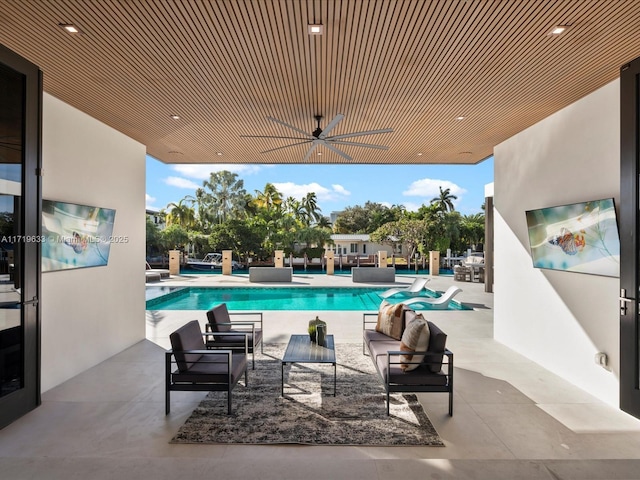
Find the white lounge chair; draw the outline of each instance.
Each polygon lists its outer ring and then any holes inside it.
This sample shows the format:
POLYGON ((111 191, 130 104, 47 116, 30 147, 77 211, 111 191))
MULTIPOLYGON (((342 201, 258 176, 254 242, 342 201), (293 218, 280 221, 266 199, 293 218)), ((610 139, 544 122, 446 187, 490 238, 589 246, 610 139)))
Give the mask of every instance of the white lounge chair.
POLYGON ((413 282, 409 287, 395 287, 378 294, 381 298, 385 299, 397 294, 411 295, 415 295, 420 294, 430 279, 428 278, 416 278, 413 282))
POLYGON ((451 286, 442 296, 436 298, 430 297, 414 297, 402 302, 406 305, 419 304, 419 303, 423 304, 428 305, 430 309, 447 309, 449 304, 453 297, 462 291, 459 287, 455 286, 451 286))

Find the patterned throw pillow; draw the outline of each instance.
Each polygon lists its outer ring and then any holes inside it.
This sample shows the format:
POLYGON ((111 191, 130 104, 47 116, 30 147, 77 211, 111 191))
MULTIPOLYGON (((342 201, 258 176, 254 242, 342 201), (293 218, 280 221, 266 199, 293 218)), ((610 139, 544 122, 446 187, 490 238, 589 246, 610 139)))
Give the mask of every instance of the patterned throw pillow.
POLYGON ((380 306, 378 314, 378 319, 376 327, 376 331, 384 334, 397 340, 400 340, 402 335, 402 317, 404 306, 402 303, 396 304, 392 304, 384 300, 383 300, 380 306))
POLYGON ((401 340, 400 351, 412 352, 400 356, 401 368, 404 372, 416 369, 423 360, 424 355, 413 355, 413 352, 418 351, 423 352, 427 350, 430 338, 430 330, 427 322, 421 314, 417 314, 413 320, 408 323, 402 336, 401 340))

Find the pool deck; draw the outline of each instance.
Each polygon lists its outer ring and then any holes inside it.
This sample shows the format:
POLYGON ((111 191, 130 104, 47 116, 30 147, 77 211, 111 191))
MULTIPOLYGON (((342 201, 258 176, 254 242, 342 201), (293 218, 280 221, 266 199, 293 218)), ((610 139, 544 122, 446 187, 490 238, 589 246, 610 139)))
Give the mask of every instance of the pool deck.
MULTIPOLYGON (((362 311, 325 311, 294 310, 290 311, 263 311, 265 343, 286 343, 290 335, 307 331, 308 321, 318 316, 327 322, 329 332, 335 335, 336 343, 358 343, 362 341, 362 311)), ((250 283, 248 274, 218 275, 181 275, 150 284, 147 286, 178 286, 201 287, 205 286, 232 287, 320 287, 353 288, 372 287, 385 288, 410 286, 416 275, 396 275, 396 283, 354 283, 349 275, 336 275, 308 274, 294 274, 292 283, 250 283)), ((427 318, 437 324, 448 334, 448 324, 452 322, 456 325, 467 324, 472 331, 480 327, 483 336, 488 334, 492 336, 493 295, 484 292, 484 284, 454 281, 452 276, 427 276, 430 280, 426 287, 434 290, 443 291, 453 284, 457 285, 463 290, 455 298, 474 309, 465 311, 422 311, 427 318)), ((165 348, 169 348, 168 336, 173 331, 188 321, 194 319, 199 320, 203 329, 206 323, 205 311, 191 310, 151 310, 146 312, 147 338, 165 348)))
MULTIPOLYGON (((448 334, 447 346, 455 353, 454 417, 447 416, 447 393, 418 394, 419 400, 447 447, 392 447, 265 445, 179 445, 168 443, 206 393, 202 392, 181 392, 172 396, 171 415, 164 416, 164 351, 170 331, 195 317, 204 324, 204 311, 146 311, 148 338, 43 394, 43 405, 0 431, 0 470, 3 478, 21 479, 130 478, 143 479, 208 478, 278 480, 395 480, 399 479, 488 480, 534 480, 639 479, 640 466, 640 421, 599 400, 493 339, 493 295, 484 291, 484 285, 454 281, 453 277, 434 277, 429 284, 440 291, 455 283, 464 291, 456 297, 475 308, 467 311, 434 311, 426 314, 448 334)), ((304 332, 313 312, 265 312, 266 341, 287 342, 289 334, 304 332)), ((335 339, 337 350, 343 342, 361 342, 361 312, 332 312, 321 313, 335 339)), ((247 276, 203 275, 199 277, 175 277, 152 285, 219 286, 248 286, 247 276)), ((294 284, 314 286, 353 286, 349 276, 294 275, 294 284)), ((396 286, 409 285, 414 278, 397 276, 396 286)))
MULTIPOLYGON (((447 416, 447 394, 417 394, 420 402, 445 443, 447 448, 373 448, 349 447, 301 449, 294 447, 281 447, 276 449, 209 446, 202 452, 224 452, 224 459, 245 458, 251 454, 268 456, 273 462, 257 476, 263 478, 292 478, 285 473, 308 466, 309 459, 318 455, 331 461, 323 464, 323 474, 312 478, 360 478, 384 480, 395 478, 434 478, 504 480, 518 478, 548 480, 561 478, 566 480, 639 478, 640 460, 640 421, 601 401, 497 341, 493 336, 493 294, 484 292, 484 284, 457 281, 451 276, 430 277, 429 288, 443 291, 454 284, 463 290, 456 298, 474 309, 461 311, 452 310, 424 311, 425 316, 448 334, 447 346, 455 355, 454 417, 447 416)), ((264 311, 265 342, 287 342, 290 334, 306 332, 308 320, 315 317, 316 311, 264 311)), ((205 313, 201 311, 148 311, 147 316, 147 338, 167 348, 169 332, 193 318, 198 319, 204 327, 205 313)), ((334 336, 337 350, 343 343, 361 343, 362 312, 325 311, 317 313, 334 336)), ((293 282, 281 285, 350 287, 359 286, 386 287, 411 285, 415 275, 397 275, 395 284, 354 284, 348 275, 294 274, 293 282)), ((162 285, 207 286, 262 286, 249 283, 247 275, 224 276, 219 275, 174 277, 162 285)), ((203 395, 175 396, 176 419, 169 431, 173 432, 191 412, 203 395)))

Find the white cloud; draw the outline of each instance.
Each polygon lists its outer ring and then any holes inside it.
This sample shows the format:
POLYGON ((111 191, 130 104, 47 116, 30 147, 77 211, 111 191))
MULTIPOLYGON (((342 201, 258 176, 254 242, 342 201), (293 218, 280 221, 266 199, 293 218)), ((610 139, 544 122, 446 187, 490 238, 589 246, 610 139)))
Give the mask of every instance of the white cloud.
POLYGON ((403 192, 403 195, 408 196, 415 196, 424 198, 425 203, 428 204, 430 200, 436 197, 439 197, 440 192, 439 188, 442 187, 443 190, 449 188, 451 194, 457 196, 459 201, 461 196, 468 192, 465 189, 450 181, 435 179, 425 178, 413 182, 409 185, 408 189, 403 192))
POLYGON ((174 164, 171 168, 186 177, 201 180, 208 180, 211 172, 226 170, 238 174, 254 174, 266 168, 270 167, 269 165, 249 164, 174 164))
POLYGON ((347 190, 341 185, 337 184, 333 184, 332 187, 334 191, 338 194, 345 196, 350 196, 351 194, 351 192, 347 190))
POLYGON ((273 183, 274 187, 282 194, 284 198, 288 197, 292 197, 296 199, 301 199, 309 193, 314 192, 318 201, 330 201, 350 195, 350 192, 340 185, 332 185, 330 189, 315 182, 308 184, 296 184, 292 182, 286 182, 282 183, 273 183))
POLYGON ((146 208, 149 209, 158 209, 152 205, 154 204, 157 199, 147 194, 145 194, 145 200, 146 208))
POLYGON ((184 178, 171 176, 163 180, 168 185, 180 188, 189 189, 194 190, 199 188, 201 186, 192 181, 184 178))

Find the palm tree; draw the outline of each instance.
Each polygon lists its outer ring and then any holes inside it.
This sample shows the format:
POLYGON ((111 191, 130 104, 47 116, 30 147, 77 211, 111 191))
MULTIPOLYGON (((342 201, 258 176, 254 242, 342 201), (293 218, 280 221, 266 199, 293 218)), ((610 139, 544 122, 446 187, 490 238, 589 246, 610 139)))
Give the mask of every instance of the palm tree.
POLYGON ((441 185, 439 188, 440 193, 438 197, 434 197, 430 202, 430 204, 437 204, 439 210, 444 213, 456 210, 452 200, 457 200, 457 196, 450 193, 450 188, 443 189, 441 185))
POLYGON ((178 225, 185 228, 190 228, 194 226, 196 222, 196 217, 194 209, 185 202, 189 202, 192 206, 195 199, 191 196, 186 196, 177 203, 172 202, 167 205, 166 209, 169 210, 166 216, 166 222, 168 226, 173 225, 178 225))
POLYGON ((306 226, 310 225, 312 221, 317 223, 322 217, 320 210, 318 207, 316 194, 313 192, 308 192, 301 202, 301 206, 303 211, 303 220, 306 226))
POLYGON ((321 216, 317 223, 317 227, 331 229, 332 225, 332 224, 329 217, 325 216, 321 216))
POLYGON ((262 208, 271 213, 275 210, 279 210, 282 203, 282 197, 280 193, 273 184, 267 183, 265 187, 263 192, 256 190, 256 195, 255 202, 258 207, 262 208))
POLYGON ((202 188, 198 188, 195 192, 195 197, 196 213, 202 229, 208 230, 209 225, 213 219, 209 207, 211 203, 211 195, 202 188))
POLYGON ((224 170, 219 172, 211 172, 209 180, 203 181, 203 187, 209 189, 211 192, 209 199, 211 203, 211 209, 214 211, 219 223, 223 223, 228 218, 241 213, 245 207, 246 193, 243 180, 237 180, 238 174, 224 170))
POLYGON ((304 217, 304 211, 301 202, 292 197, 287 197, 283 203, 283 207, 286 212, 291 215, 297 220, 303 221, 304 217))

